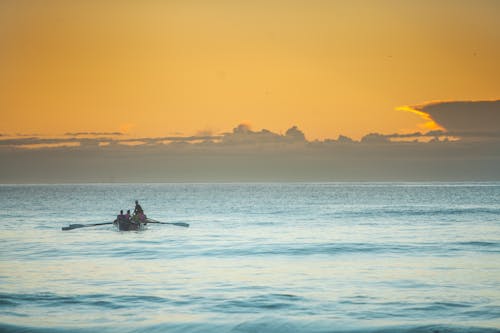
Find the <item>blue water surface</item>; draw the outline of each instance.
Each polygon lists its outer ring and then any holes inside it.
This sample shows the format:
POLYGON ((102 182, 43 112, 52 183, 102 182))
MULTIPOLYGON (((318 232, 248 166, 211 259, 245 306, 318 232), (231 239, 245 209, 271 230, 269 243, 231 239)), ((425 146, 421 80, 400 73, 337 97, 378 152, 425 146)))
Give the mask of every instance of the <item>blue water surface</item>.
POLYGON ((0 241, 0 331, 11 332, 488 332, 500 332, 500 183, 263 183, 259 184, 99 184, 77 185, 0 185, 0 241), (160 221, 189 223, 190 227, 154 224, 140 232, 121 232, 108 225, 62 231, 66 225, 111 222, 120 209, 132 209, 135 198, 140 201, 148 216, 160 221))

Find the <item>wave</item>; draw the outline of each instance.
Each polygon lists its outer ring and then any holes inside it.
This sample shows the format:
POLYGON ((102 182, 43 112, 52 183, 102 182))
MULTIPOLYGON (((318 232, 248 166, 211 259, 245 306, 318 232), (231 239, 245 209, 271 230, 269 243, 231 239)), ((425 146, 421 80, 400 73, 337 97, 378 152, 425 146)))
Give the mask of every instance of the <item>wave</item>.
MULTIPOLYGON (((361 296, 346 298, 336 303, 323 303, 318 300, 287 293, 263 293, 234 298, 216 297, 208 298, 179 294, 177 298, 160 297, 151 295, 115 295, 109 294, 61 295, 50 293, 17 294, 11 293, 0 293, 0 327, 0 332, 31 332, 35 333, 56 332, 62 333, 69 332, 137 333, 141 332, 154 333, 167 332, 268 333, 292 332, 343 333, 463 333, 467 332, 478 333, 500 332, 496 328, 455 326, 449 324, 460 320, 473 321, 481 320, 485 323, 497 323, 500 306, 490 304, 442 301, 436 302, 384 302, 377 298, 361 296), (60 318, 66 318, 64 314, 71 314, 76 308, 86 318, 81 326, 36 326, 37 323, 48 323, 42 319, 45 314, 59 313, 60 318), (413 322, 414 318, 425 318, 427 323, 438 323, 433 325, 404 326, 406 320, 413 322), (196 313, 189 322, 184 316, 183 322, 173 322, 178 314, 196 313), (155 325, 147 324, 146 317, 139 314, 155 313, 154 320, 155 325), (366 326, 375 321, 395 324, 391 326, 366 326), (92 316, 99 317, 101 313, 107 313, 106 319, 92 323, 92 316), (354 311, 350 318, 339 319, 340 312, 354 311), (169 322, 156 322, 162 312, 169 322), (141 320, 137 320, 133 313, 137 313, 141 320), (320 314, 313 309, 321 307, 320 314), (33 313, 38 313, 38 317, 32 317, 33 313), (32 309, 26 313, 26 307, 32 309), (261 314, 270 314, 264 318, 261 314), (34 310, 41 307, 41 312, 34 310), (12 322, 1 322, 6 319, 12 322)), ((68 325, 69 322, 60 319, 61 325, 68 325)))
POLYGON ((114 247, 106 245, 91 247, 76 247, 68 251, 61 251, 55 246, 50 246, 40 249, 34 244, 16 245, 24 251, 23 260, 51 260, 79 256, 84 257, 88 256, 105 258, 109 257, 122 258, 129 260, 154 260, 167 256, 172 259, 194 257, 225 257, 274 256, 334 256, 358 254, 363 255, 393 255, 416 256, 430 255, 440 257, 448 257, 467 253, 500 254, 500 242, 476 240, 470 241, 447 242, 387 243, 340 242, 322 243, 262 243, 257 245, 253 244, 230 244, 214 246, 207 244, 176 249, 169 247, 142 247, 144 248, 119 246, 114 247))
POLYGON ((440 207, 441 208, 418 207, 411 206, 411 207, 404 206, 402 207, 376 207, 378 208, 363 207, 362 210, 347 210, 329 213, 327 216, 332 217, 340 217, 344 218, 349 217, 359 218, 368 217, 398 217, 400 218, 417 216, 418 217, 431 217, 454 216, 472 215, 492 217, 498 217, 500 214, 500 208, 484 207, 459 207, 461 208, 453 207, 446 208, 440 207))
POLYGON ((198 249, 197 255, 221 257, 242 256, 262 256, 277 255, 296 256, 319 255, 369 254, 399 254, 419 256, 430 253, 437 256, 449 256, 464 252, 489 253, 500 253, 500 242, 472 241, 466 242, 454 242, 440 243, 436 242, 420 243, 389 244, 385 243, 349 243, 345 242, 316 244, 304 244, 298 245, 294 243, 270 244, 260 244, 259 247, 249 245, 244 247, 218 248, 198 249))
POLYGON ((71 295, 65 296, 52 293, 18 294, 6 293, 0 293, 0 309, 8 307, 13 308, 35 303, 39 306, 63 307, 71 305, 80 305, 108 309, 132 308, 146 304, 150 306, 157 305, 160 303, 167 303, 173 301, 167 298, 144 295, 118 295, 99 294, 77 295, 71 295))
POLYGON ((500 247, 500 243, 496 242, 477 241, 468 241, 466 242, 458 242, 454 244, 456 244, 466 246, 488 247, 492 247, 497 248, 495 247, 500 247))
POLYGON ((0 324, 0 332, 4 333, 91 333, 95 332, 110 333, 210 333, 285 333, 291 332, 298 333, 500 333, 499 329, 491 327, 463 326, 438 324, 434 325, 405 326, 407 325, 393 326, 359 327, 353 327, 349 325, 340 325, 334 322, 320 321, 307 321, 303 322, 291 321, 280 318, 269 318, 265 318, 233 324, 223 323, 219 324, 215 323, 163 323, 154 325, 128 328, 103 326, 93 327, 41 327, 10 324, 0 324))

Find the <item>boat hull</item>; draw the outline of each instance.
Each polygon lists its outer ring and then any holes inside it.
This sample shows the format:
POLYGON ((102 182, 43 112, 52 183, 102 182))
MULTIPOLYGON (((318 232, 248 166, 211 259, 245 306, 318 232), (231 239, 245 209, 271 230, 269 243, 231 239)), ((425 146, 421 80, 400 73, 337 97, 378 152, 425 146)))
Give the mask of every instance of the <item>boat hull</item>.
POLYGON ((123 231, 133 231, 144 230, 146 227, 146 223, 139 222, 123 221, 115 221, 114 224, 117 228, 118 230, 123 231))

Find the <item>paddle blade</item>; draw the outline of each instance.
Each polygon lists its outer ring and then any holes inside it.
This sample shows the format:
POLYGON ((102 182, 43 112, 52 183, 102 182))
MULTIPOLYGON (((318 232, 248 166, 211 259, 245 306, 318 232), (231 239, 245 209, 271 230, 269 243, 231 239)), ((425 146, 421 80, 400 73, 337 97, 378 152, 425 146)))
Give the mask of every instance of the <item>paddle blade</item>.
POLYGON ((62 229, 63 231, 76 229, 79 228, 86 227, 86 225, 80 224, 72 224, 67 227, 62 227, 62 229))
POLYGON ((149 223, 166 224, 180 226, 185 227, 189 227, 189 225, 188 223, 180 222, 163 222, 148 218, 147 221, 149 223))
POLYGON ((188 227, 189 227, 189 224, 188 223, 178 222, 176 223, 170 223, 177 226, 188 227))
POLYGON ((62 227, 63 232, 64 231, 76 229, 78 228, 91 227, 105 225, 113 224, 113 222, 104 222, 104 223, 86 224, 71 224, 67 227, 62 227))

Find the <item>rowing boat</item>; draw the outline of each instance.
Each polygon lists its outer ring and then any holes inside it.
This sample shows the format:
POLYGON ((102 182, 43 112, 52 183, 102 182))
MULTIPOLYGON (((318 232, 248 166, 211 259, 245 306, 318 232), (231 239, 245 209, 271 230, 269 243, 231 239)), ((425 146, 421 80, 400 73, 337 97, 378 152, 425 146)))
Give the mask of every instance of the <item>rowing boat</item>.
POLYGON ((137 222, 128 220, 118 219, 113 222, 113 224, 121 231, 133 231, 142 230, 146 229, 147 223, 148 222, 143 222, 141 221, 137 222))
POLYGON ((179 222, 163 222, 155 220, 150 218, 146 218, 145 220, 141 220, 137 221, 133 220, 131 221, 127 219, 118 219, 113 222, 108 222, 89 224, 71 224, 67 227, 62 227, 63 231, 76 229, 79 228, 93 227, 95 226, 110 225, 112 224, 116 226, 118 230, 122 231, 126 231, 143 230, 147 228, 147 224, 150 223, 170 225, 174 225, 184 227, 189 227, 189 223, 179 222))

